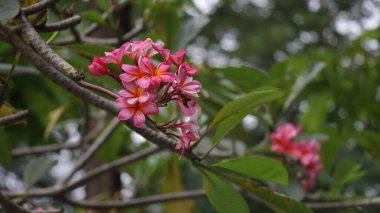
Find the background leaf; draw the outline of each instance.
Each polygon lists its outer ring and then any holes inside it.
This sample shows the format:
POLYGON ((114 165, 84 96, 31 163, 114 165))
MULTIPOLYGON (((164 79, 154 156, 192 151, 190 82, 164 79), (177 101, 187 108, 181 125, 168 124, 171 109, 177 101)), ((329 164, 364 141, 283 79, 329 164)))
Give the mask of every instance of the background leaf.
POLYGON ((18 1, 14 0, 0 0, 0 22, 1 24, 5 24, 10 20, 16 16, 19 12, 20 10, 20 6, 18 1))
POLYGON ((246 213, 250 212, 248 206, 246 202, 240 193, 235 190, 232 186, 221 179, 214 174, 206 170, 202 169, 203 177, 203 182, 207 197, 216 210, 220 213, 246 213))
POLYGON ((238 158, 219 163, 213 165, 216 167, 226 169, 244 176, 256 179, 285 185, 288 184, 288 174, 284 166, 279 162, 271 158, 265 157, 245 157, 243 158, 238 158))
POLYGON ((42 156, 43 157, 36 158, 31 160, 26 166, 23 173, 24 181, 26 185, 26 188, 31 188, 36 182, 42 178, 47 175, 48 171, 58 162, 56 160, 47 158, 42 156))

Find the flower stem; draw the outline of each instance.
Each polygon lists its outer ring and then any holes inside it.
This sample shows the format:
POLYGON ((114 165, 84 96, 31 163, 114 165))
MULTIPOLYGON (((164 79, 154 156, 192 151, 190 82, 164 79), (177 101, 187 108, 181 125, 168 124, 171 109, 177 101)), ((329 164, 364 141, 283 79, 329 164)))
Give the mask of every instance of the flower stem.
POLYGON ((116 94, 106 89, 93 84, 87 82, 82 80, 78 81, 78 84, 83 87, 91 90, 97 91, 111 97, 115 99, 120 98, 118 97, 121 97, 116 94))

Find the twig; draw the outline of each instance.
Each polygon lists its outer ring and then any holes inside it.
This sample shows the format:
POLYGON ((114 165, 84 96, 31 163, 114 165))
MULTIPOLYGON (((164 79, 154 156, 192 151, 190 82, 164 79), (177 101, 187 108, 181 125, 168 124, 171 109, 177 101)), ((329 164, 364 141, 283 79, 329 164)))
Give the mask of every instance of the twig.
POLYGON ((358 200, 346 200, 342 201, 324 202, 317 202, 307 203, 307 205, 309 208, 316 209, 330 209, 347 208, 365 206, 380 205, 380 197, 375 197, 371 198, 367 198, 358 200))
POLYGON ((63 183, 55 185, 51 187, 40 189, 31 189, 27 191, 26 190, 14 191, 5 191, 4 194, 9 197, 18 197, 25 196, 26 194, 30 197, 56 196, 63 193, 71 190, 83 185, 87 183, 88 180, 98 177, 100 175, 122 166, 129 164, 151 155, 160 151, 163 148, 157 147, 151 147, 140 151, 133 153, 129 155, 105 164, 98 167, 90 171, 85 175, 79 179, 67 184, 63 184, 63 183))
POLYGON ((40 11, 47 9, 47 8, 52 6, 59 0, 43 0, 39 2, 27 7, 23 8, 22 9, 22 10, 25 15, 29 15, 37 13, 40 11))
POLYGON ((16 20, 20 26, 23 35, 27 40, 42 57, 51 64, 58 70, 68 77, 72 79, 79 80, 84 78, 83 73, 78 71, 72 66, 64 60, 47 45, 46 44, 35 30, 33 26, 29 23, 23 14, 22 14, 16 18, 16 20))
POLYGON ((30 110, 24 110, 19 112, 9 115, 10 116, 0 117, 0 126, 3 125, 5 125, 13 123, 19 121, 23 119, 28 115, 29 111, 30 110))
POLYGON ((39 28, 38 27, 38 31, 51 32, 56 31, 60 31, 68 29, 80 23, 81 21, 81 19, 79 15, 76 15, 69 18, 53 23, 49 23, 44 26, 45 27, 39 28))
POLYGON ((189 191, 173 193, 167 194, 157 195, 139 198, 135 198, 123 201, 102 201, 80 200, 74 200, 67 196, 65 196, 64 200, 73 205, 82 207, 86 208, 103 209, 109 209, 114 208, 118 209, 123 208, 137 206, 143 206, 156 203, 170 202, 187 199, 191 199, 205 196, 204 190, 192 190, 194 191, 189 191))
POLYGON ((19 206, 10 200, 0 191, 0 203, 2 207, 10 212, 15 213, 30 213, 30 211, 28 211, 19 206))
POLYGON ((102 93, 111 97, 115 99, 119 98, 121 96, 119 96, 112 92, 104 88, 92 84, 82 80, 78 81, 78 84, 85 88, 100 92, 101 93, 102 93))
POLYGON ((85 153, 76 164, 74 168, 72 170, 63 181, 63 183, 64 183, 68 182, 77 171, 85 165, 96 152, 102 145, 112 134, 117 128, 119 126, 120 122, 117 118, 114 118, 106 128, 101 134, 95 141, 87 150, 85 153))

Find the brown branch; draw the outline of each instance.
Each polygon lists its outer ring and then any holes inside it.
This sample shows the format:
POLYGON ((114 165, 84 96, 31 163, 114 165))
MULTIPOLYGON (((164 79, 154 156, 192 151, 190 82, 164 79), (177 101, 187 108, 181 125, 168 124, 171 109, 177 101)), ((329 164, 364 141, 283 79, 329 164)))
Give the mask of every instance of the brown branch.
POLYGON ((56 196, 74 189, 80 186, 85 185, 88 180, 98 177, 100 175, 122 166, 138 161, 138 160, 159 152, 163 148, 157 147, 151 147, 131 154, 121 158, 102 165, 94 169, 89 171, 83 176, 79 179, 72 182, 66 184, 62 183, 47 188, 39 189, 31 189, 27 191, 26 190, 12 191, 5 191, 4 194, 9 197, 21 197, 27 195, 30 197, 56 196))
POLYGON ((0 191, 0 203, 2 207, 10 212, 15 213, 30 213, 30 211, 28 211, 19 206, 15 203, 10 200, 0 191))
POLYGON ((65 196, 64 200, 73 205, 86 208, 101 209, 110 209, 114 208, 119 209, 128 207, 139 206, 143 206, 156 203, 171 202, 180 200, 197 198, 206 196, 204 190, 196 190, 190 191, 181 192, 166 194, 156 195, 145 197, 137 198, 133 198, 128 200, 122 201, 102 201, 80 200, 76 200, 72 199, 67 196, 65 196))
POLYGON ((310 208, 315 209, 334 209, 345 208, 360 207, 365 206, 380 205, 380 197, 374 197, 372 198, 368 198, 357 200, 346 200, 342 201, 324 202, 315 202, 305 204, 310 208))
POLYGON ((18 121, 22 120, 22 119, 26 118, 29 113, 29 110, 25 110, 18 112, 4 117, 0 117, 0 126, 2 125, 6 125, 11 124, 18 121))
POLYGON ((23 35, 33 48, 47 61, 54 66, 57 70, 61 72, 65 75, 72 79, 79 80, 83 78, 83 73, 78 71, 72 66, 64 60, 53 50, 45 43, 34 28, 27 20, 23 14, 21 14, 15 19, 20 26, 21 31, 23 35))
POLYGON ((114 118, 107 127, 95 141, 87 150, 77 163, 70 173, 66 177, 63 182, 64 183, 68 182, 76 172, 86 164, 96 152, 112 134, 117 128, 119 126, 120 122, 117 118, 114 118))
POLYGON ((27 7, 23 8, 22 9, 22 10, 25 15, 29 15, 37 13, 48 8, 49 7, 53 6, 58 0, 43 0, 39 2, 27 7))
POLYGON ((76 15, 69 18, 53 23, 49 23, 44 26, 40 28, 38 28, 38 31, 48 32, 59 31, 65 30, 73 27, 81 22, 81 17, 78 15, 76 15))

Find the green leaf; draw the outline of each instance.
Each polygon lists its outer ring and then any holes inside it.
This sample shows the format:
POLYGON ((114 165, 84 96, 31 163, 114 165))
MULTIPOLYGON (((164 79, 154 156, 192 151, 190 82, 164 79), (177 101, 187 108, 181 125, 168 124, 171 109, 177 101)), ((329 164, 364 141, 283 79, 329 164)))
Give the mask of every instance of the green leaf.
POLYGON ((239 185, 253 194, 261 201, 274 211, 274 212, 279 213, 294 213, 292 212, 301 213, 311 213, 312 211, 303 204, 291 198, 267 188, 262 186, 256 182, 250 179, 244 178, 239 177, 227 174, 221 174, 225 177, 230 180, 239 185))
POLYGON ((180 25, 180 21, 178 11, 176 8, 166 5, 162 4, 159 4, 155 9, 156 14, 155 15, 154 29, 160 37, 164 42, 166 48, 171 49, 174 47, 175 41, 180 25))
POLYGON ((278 98, 282 95, 282 92, 275 88, 270 87, 266 87, 257 89, 246 95, 236 100, 230 102, 225 105, 218 113, 215 117, 212 123, 210 124, 209 129, 218 126, 218 127, 212 141, 212 147, 210 151, 217 146, 221 139, 231 130, 248 114, 254 110, 254 108, 260 105, 274 100, 278 98))
POLYGON ((18 1, 16 0, 0 0, 0 22, 2 25, 7 23, 8 21, 12 19, 18 14, 20 10, 20 6, 18 1))
POLYGON ((238 158, 234 159, 224 162, 214 164, 215 167, 226 169, 233 172, 237 173, 241 175, 260 180, 265 181, 281 184, 285 185, 288 184, 288 175, 287 171, 283 165, 279 162, 271 158, 265 157, 245 157, 243 158, 238 158))
POLYGON ((199 33, 202 29, 202 28, 208 24, 210 20, 207 16, 199 15, 186 20, 182 23, 176 39, 176 48, 174 49, 179 50, 185 48, 199 33))
POLYGON ((210 128, 212 128, 230 116, 236 114, 238 114, 243 111, 247 109, 252 109, 257 106, 274 100, 280 97, 283 93, 276 88, 270 87, 264 87, 252 91, 252 92, 236 100, 230 102, 225 105, 218 113, 215 117, 213 121, 210 125, 210 128))
POLYGON ((30 161, 26 166, 23 174, 24 180, 25 183, 27 188, 31 188, 37 181, 44 177, 47 173, 57 162, 56 160, 47 158, 42 156, 42 157, 37 158, 30 161))
POLYGON ((235 190, 229 183, 227 183, 214 174, 202 169, 204 189, 205 189, 207 198, 216 210, 220 213, 243 213, 250 212, 247 204, 245 200, 240 193, 235 190))
POLYGON ((343 188, 349 184, 363 177, 367 172, 368 171, 363 170, 363 166, 360 164, 349 160, 346 160, 339 162, 336 167, 333 174, 333 178, 339 182, 340 188, 343 188))
POLYGON ((308 71, 306 72, 302 75, 298 77, 294 85, 293 85, 291 94, 288 97, 285 103, 284 107, 285 111, 294 101, 302 91, 308 83, 309 83, 323 70, 326 65, 324 62, 318 62, 308 71))
POLYGON ((98 11, 94 10, 87 10, 83 12, 80 15, 83 20, 86 20, 90 22, 95 22, 99 24, 100 25, 105 26, 106 24, 106 23, 102 16, 98 11))
POLYGON ((373 158, 375 162, 380 163, 380 134, 371 131, 367 131, 363 133, 359 139, 358 137, 358 145, 369 154, 373 158))
POLYGON ((92 58, 95 56, 103 56, 104 54, 104 52, 110 52, 116 48, 111 47, 111 46, 96 44, 72 44, 70 45, 65 45, 64 48, 66 48, 78 54, 82 55, 86 57, 92 58))
POLYGON ((304 127, 305 131, 311 132, 315 131, 319 131, 321 129, 322 125, 326 123, 326 118, 328 113, 330 102, 332 99, 331 94, 330 94, 326 92, 322 93, 318 93, 313 96, 308 103, 308 107, 307 107, 305 112, 302 115, 300 123, 304 127))
POLYGON ((339 133, 336 129, 331 128, 326 130, 327 135, 328 133, 329 139, 323 143, 322 144, 321 150, 320 154, 323 166, 324 171, 328 173, 331 169, 338 156, 340 148, 341 137, 339 133))
POLYGON ((107 11, 109 7, 108 8, 107 0, 95 0, 97 4, 98 6, 99 4, 99 6, 103 11, 107 11))

